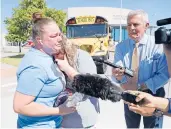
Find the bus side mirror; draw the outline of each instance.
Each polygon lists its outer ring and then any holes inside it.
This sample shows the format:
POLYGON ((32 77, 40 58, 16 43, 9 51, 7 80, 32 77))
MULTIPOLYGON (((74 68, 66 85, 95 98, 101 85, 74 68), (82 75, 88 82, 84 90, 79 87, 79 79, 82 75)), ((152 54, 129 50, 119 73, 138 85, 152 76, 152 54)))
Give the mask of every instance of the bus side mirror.
POLYGON ((109 36, 109 40, 111 40, 113 38, 110 32, 109 36))
POLYGON ((60 31, 63 32, 63 31, 62 27, 59 27, 60 31))
POLYGON ((112 27, 110 25, 109 27, 109 33, 113 32, 112 31, 112 27))

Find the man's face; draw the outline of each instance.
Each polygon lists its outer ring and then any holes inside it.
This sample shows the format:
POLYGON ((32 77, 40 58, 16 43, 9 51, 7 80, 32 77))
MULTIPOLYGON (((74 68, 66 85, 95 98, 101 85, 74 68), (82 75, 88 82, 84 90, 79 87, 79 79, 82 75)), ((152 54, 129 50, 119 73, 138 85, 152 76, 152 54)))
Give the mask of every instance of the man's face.
POLYGON ((43 51, 48 54, 51 55, 59 53, 62 49, 62 45, 61 43, 62 39, 60 30, 56 23, 52 23, 54 22, 50 23, 42 27, 41 39, 42 47, 43 51))
POLYGON ((146 22, 144 21, 142 16, 140 15, 135 15, 131 17, 129 17, 129 18, 127 22, 128 22, 127 24, 127 28, 129 37, 137 42, 139 42, 143 36, 149 25, 148 23, 144 23, 146 22))

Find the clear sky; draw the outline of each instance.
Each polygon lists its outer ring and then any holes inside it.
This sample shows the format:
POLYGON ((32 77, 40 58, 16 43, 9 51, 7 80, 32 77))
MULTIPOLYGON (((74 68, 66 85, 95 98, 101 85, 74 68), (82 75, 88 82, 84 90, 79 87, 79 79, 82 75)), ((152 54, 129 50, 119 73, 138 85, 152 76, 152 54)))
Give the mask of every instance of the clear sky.
MULTIPOLYGON (((122 0, 122 5, 123 8, 132 9, 142 9, 146 11, 149 15, 150 23, 154 26, 157 20, 171 17, 171 0, 122 0)), ((47 5, 49 8, 64 9, 68 8, 69 7, 110 7, 119 8, 120 6, 120 2, 121 0, 46 0, 47 5)), ((6 33, 7 32, 3 21, 5 20, 5 17, 11 17, 12 15, 12 9, 17 7, 19 4, 19 0, 1 0, 1 17, 2 33, 6 33)), ((165 27, 170 27, 167 29, 171 29, 171 25, 165 27)))

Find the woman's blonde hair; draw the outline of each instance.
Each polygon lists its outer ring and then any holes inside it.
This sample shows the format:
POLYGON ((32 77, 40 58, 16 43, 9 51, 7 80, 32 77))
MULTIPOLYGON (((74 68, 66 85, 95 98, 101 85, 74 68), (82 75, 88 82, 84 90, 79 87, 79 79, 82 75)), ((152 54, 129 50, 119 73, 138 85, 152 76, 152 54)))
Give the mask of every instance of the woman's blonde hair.
POLYGON ((78 53, 77 54, 78 47, 75 45, 73 45, 75 44, 68 39, 67 38, 65 35, 62 35, 62 40, 63 48, 65 52, 69 63, 73 68, 77 69, 77 55, 78 53))
POLYGON ((56 25, 56 22, 51 18, 39 18, 35 19, 35 20, 32 26, 32 39, 35 44, 36 42, 36 37, 41 35, 43 32, 42 31, 42 27, 50 23, 55 23, 56 25))

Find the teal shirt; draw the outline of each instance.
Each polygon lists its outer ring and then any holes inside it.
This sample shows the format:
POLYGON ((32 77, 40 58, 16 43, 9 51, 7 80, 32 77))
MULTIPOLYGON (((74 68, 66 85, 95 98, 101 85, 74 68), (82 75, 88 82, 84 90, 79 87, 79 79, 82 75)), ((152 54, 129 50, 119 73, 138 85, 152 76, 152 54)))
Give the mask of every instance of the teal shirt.
MULTIPOLYGON (((58 95, 65 87, 64 87, 66 82, 63 74, 53 62, 53 61, 52 57, 36 49, 32 48, 31 48, 28 53, 26 53, 22 60, 17 72, 17 87, 16 91, 17 91, 23 94, 33 96, 35 97, 34 102, 38 103, 42 105, 45 105, 52 108, 55 101, 55 99, 58 95)), ((60 126, 62 119, 62 117, 58 115, 54 116, 28 116, 20 114, 18 114, 18 119, 17 123, 18 127, 23 128, 56 128, 60 126)))

